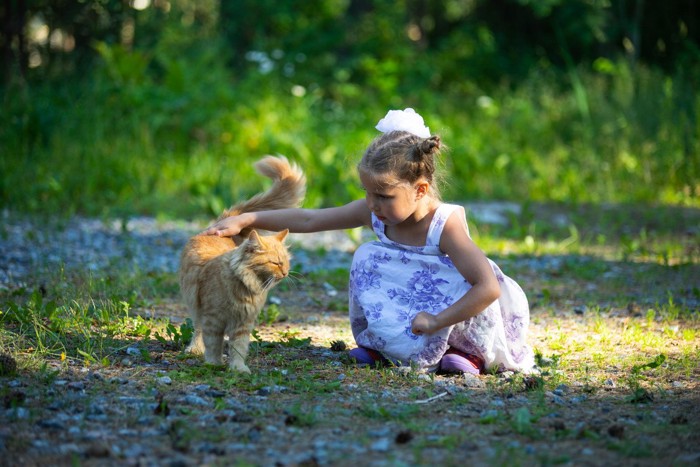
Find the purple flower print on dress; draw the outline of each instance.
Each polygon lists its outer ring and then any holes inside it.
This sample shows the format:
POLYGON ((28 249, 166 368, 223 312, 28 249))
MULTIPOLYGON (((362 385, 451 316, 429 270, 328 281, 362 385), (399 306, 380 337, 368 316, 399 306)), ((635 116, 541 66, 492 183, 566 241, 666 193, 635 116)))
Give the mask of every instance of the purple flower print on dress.
POLYGON ((442 227, 445 222, 445 220, 442 216, 434 221, 434 229, 437 230, 442 230, 442 227))
POLYGON ((368 324, 367 320, 363 317, 359 317, 354 319, 351 321, 351 327, 352 331, 355 336, 364 330, 368 328, 368 324))
POLYGON ((447 348, 447 342, 443 337, 435 336, 427 340, 425 347, 418 353, 411 356, 411 359, 423 367, 432 365, 438 362, 446 350, 447 348))
POLYGON ((363 308, 363 312, 367 320, 377 320, 382 317, 383 303, 375 303, 363 308))
POLYGON ((419 336, 413 333, 411 324, 409 324, 404 330, 404 334, 411 339, 414 340, 414 341, 419 339, 419 336))
POLYGON ((460 350, 468 354, 473 355, 479 356, 481 358, 482 355, 486 354, 486 349, 484 345, 478 345, 468 340, 466 343, 460 350))
POLYGON ((516 363, 522 363, 529 351, 528 347, 526 346, 521 346, 520 349, 515 349, 517 348, 513 347, 510 349, 510 353, 516 363))
POLYGON ((406 322, 411 323, 414 315, 409 311, 411 310, 398 310, 397 314, 396 312, 396 317, 398 321, 402 321, 406 322))
POLYGON ((442 255, 438 257, 440 262, 449 268, 453 269, 455 268, 454 265, 451 260, 447 255, 442 255))
POLYGON ((349 316, 353 333, 355 336, 368 327, 368 323, 366 317, 362 314, 362 310, 360 306, 354 306, 359 303, 357 295, 356 295, 351 292, 349 295, 349 301, 350 305, 349 310, 349 316))
POLYGON ((404 322, 408 323, 404 329, 403 333, 407 336, 413 340, 416 340, 420 337, 416 335, 411 331, 413 319, 417 313, 413 313, 408 310, 398 310, 396 314, 397 321, 404 322))
POLYGON ((365 291, 371 289, 376 289, 380 288, 381 273, 376 272, 379 264, 389 262, 391 257, 387 254, 378 254, 374 253, 368 258, 359 262, 351 271, 350 276, 351 287, 359 291, 365 291))
POLYGON ((412 260, 410 259, 409 259, 406 251, 402 250, 400 250, 399 255, 399 259, 403 264, 407 264, 412 260))
POLYGON ((504 321, 504 329, 507 340, 511 342, 517 342, 522 334, 522 328, 525 326, 521 318, 516 316, 512 316, 505 320, 504 321))
POLYGON ((505 278, 501 270, 494 264, 492 264, 492 268, 496 277, 498 282, 500 283, 504 283, 505 282, 505 278))
POLYGON ((360 291, 368 290, 373 288, 378 289, 380 286, 380 275, 372 271, 365 271, 361 263, 358 268, 352 270, 350 276, 350 287, 355 290, 360 291))
POLYGON ((365 336, 368 340, 371 348, 381 351, 386 345, 386 341, 382 338, 380 336, 376 336, 372 333, 368 331, 365 335, 365 336))
POLYGON ((407 289, 388 289, 387 294, 390 299, 397 299, 399 305, 408 306, 410 310, 438 312, 444 308, 444 305, 450 303, 452 297, 444 295, 437 286, 448 284, 448 281, 438 277, 433 277, 439 270, 438 265, 430 265, 421 261, 422 270, 415 272, 407 284, 407 289))
POLYGON ((467 324, 463 323, 458 323, 453 329, 448 339, 449 345, 457 349, 466 353, 476 355, 482 358, 487 352, 487 345, 484 341, 485 335, 483 330, 479 328, 476 322, 476 318, 472 318, 467 324))
POLYGON ((377 269, 380 264, 387 263, 391 260, 391 256, 387 253, 382 254, 376 253, 372 253, 369 257, 370 264, 373 269, 377 269))

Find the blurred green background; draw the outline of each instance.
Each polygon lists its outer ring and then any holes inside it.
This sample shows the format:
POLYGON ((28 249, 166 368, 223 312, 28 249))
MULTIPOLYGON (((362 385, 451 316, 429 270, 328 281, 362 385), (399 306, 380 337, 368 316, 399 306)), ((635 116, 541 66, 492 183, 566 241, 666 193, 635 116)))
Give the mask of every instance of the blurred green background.
POLYGON ((362 196, 353 167, 376 132, 373 127, 388 109, 414 107, 450 148, 443 159, 448 179, 442 195, 448 200, 524 200, 573 203, 631 203, 700 206, 700 5, 694 0, 645 1, 641 0, 331 0, 297 1, 269 0, 9 0, 0 5, 1 112, 0 119, 0 202, 4 208, 17 212, 126 216, 144 214, 168 217, 210 217, 232 202, 261 190, 266 182, 252 172, 252 162, 266 154, 283 154, 303 165, 310 181, 305 207, 331 206, 362 196))

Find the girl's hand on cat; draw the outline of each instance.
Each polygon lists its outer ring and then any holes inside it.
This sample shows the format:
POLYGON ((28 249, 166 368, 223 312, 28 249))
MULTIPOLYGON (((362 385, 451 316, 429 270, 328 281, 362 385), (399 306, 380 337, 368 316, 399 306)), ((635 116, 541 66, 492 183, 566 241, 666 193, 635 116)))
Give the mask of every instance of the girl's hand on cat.
POLYGON ((204 231, 199 234, 202 235, 214 235, 222 237, 228 237, 238 235, 243 227, 240 223, 238 217, 240 216, 234 216, 232 217, 228 217, 218 221, 209 227, 204 231))
POLYGON ((411 332, 416 335, 427 334, 431 334, 437 331, 439 328, 436 318, 432 315, 426 312, 420 311, 414 318, 411 327, 411 332))

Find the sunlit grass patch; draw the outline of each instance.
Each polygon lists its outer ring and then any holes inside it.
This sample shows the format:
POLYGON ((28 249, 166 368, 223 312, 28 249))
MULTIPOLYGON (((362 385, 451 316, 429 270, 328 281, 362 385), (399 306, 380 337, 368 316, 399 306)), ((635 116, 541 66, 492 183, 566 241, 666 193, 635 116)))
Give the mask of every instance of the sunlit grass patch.
POLYGON ((41 286, 34 290, 21 287, 4 295, 0 315, 3 331, 12 336, 13 346, 30 361, 38 362, 46 360, 69 360, 82 362, 86 365, 109 366, 120 359, 120 355, 129 346, 131 341, 147 339, 170 333, 167 320, 149 320, 134 312, 131 304, 143 304, 150 300, 145 297, 163 289, 163 282, 158 276, 148 275, 138 277, 120 270, 107 276, 101 276, 88 272, 66 271, 62 267, 59 274, 43 275, 46 272, 37 271, 38 276, 44 275, 41 286))

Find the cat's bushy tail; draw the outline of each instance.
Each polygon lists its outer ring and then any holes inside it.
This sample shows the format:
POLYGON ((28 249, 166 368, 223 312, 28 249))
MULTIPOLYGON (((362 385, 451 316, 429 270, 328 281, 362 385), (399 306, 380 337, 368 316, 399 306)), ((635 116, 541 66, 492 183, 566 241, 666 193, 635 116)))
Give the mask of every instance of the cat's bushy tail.
POLYGON ((241 202, 226 210, 219 216, 219 220, 246 212, 251 212, 298 207, 303 200, 306 190, 306 178, 303 172, 296 164, 290 163, 285 156, 266 156, 253 165, 259 173, 273 180, 272 186, 266 191, 258 194, 246 201, 241 202))

